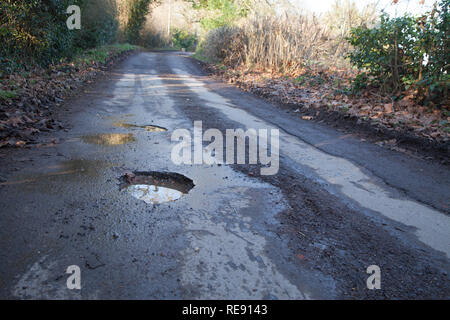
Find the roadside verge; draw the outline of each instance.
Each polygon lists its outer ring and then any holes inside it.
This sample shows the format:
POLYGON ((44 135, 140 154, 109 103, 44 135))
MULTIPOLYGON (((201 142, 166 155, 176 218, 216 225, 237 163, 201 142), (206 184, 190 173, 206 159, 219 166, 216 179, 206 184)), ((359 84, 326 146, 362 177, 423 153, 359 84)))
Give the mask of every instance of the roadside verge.
POLYGON ((377 144, 382 147, 422 158, 438 160, 442 164, 449 165, 450 151, 450 112, 447 108, 441 109, 414 105, 408 96, 398 101, 393 101, 385 97, 377 96, 376 92, 367 92, 357 97, 353 97, 338 91, 330 82, 337 80, 323 75, 321 77, 305 75, 302 79, 291 79, 280 76, 272 76, 266 73, 241 70, 234 70, 205 62, 200 59, 196 59, 205 71, 216 78, 263 98, 302 121, 313 121, 326 124, 346 133, 356 134, 360 139, 377 144))
POLYGON ((34 67, 24 71, 4 76, 0 79, 0 147, 26 147, 35 143, 39 132, 63 129, 62 124, 56 120, 53 114, 56 109, 63 104, 64 100, 76 94, 83 86, 88 85, 98 76, 139 48, 128 44, 114 44, 91 49, 78 55, 71 60, 52 65, 45 69, 38 67, 34 67))

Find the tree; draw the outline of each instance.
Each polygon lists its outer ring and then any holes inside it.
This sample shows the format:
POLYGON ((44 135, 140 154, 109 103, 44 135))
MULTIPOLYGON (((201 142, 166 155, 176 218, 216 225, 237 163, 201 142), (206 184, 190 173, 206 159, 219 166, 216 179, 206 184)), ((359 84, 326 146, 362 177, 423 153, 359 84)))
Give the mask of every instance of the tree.
POLYGON ((148 14, 150 9, 149 6, 151 2, 155 2, 155 0, 129 0, 131 1, 130 5, 129 16, 125 31, 126 37, 129 42, 133 44, 137 44, 140 36, 140 32, 145 23, 147 14, 148 14))
POLYGON ((239 19, 247 16, 250 10, 250 0, 187 0, 192 3, 192 7, 195 9, 203 12, 202 16, 200 19, 200 23, 203 29, 207 31, 221 27, 230 26, 239 19))

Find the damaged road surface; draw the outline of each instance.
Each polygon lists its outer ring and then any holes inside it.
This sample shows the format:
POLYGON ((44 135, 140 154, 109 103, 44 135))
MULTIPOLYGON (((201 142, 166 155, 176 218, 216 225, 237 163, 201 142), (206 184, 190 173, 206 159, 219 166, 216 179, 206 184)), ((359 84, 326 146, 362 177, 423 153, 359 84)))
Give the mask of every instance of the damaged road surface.
POLYGON ((58 141, 29 149, 0 149, 0 272, 0 297, 4 299, 374 299, 450 299, 450 209, 450 175, 448 167, 386 149, 311 121, 304 121, 260 99, 207 77, 197 62, 184 53, 142 52, 131 57, 61 108, 59 118, 70 130, 41 137, 58 141), (193 129, 195 121, 202 121, 203 130, 216 129, 223 133, 228 129, 279 129, 279 171, 273 175, 261 175, 260 165, 218 164, 175 164, 170 157, 174 146, 171 136, 176 129, 193 129), (80 267, 81 290, 67 288, 68 266, 80 267), (377 265, 381 273, 380 289, 368 289, 368 267, 377 265))

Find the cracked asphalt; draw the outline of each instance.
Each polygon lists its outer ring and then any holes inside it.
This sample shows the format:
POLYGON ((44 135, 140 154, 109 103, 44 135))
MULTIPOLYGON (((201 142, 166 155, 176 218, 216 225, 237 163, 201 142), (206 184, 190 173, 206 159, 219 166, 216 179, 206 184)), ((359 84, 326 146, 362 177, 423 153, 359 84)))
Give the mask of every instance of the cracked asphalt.
POLYGON ((449 299, 450 209, 450 173, 447 167, 431 161, 411 157, 364 141, 355 134, 350 135, 311 121, 304 121, 252 95, 210 78, 188 54, 176 52, 140 52, 128 58, 62 106, 57 115, 67 130, 43 134, 42 139, 57 139, 55 143, 29 149, 0 150, 0 299, 424 299, 449 299), (176 165, 171 160, 173 130, 183 128, 193 131, 193 122, 202 120, 203 130, 215 128, 223 132, 227 129, 276 129, 280 130, 279 171, 276 175, 260 176, 260 165, 176 165), (119 178, 130 171, 159 171, 179 173, 194 181, 195 187, 176 201, 152 205, 135 198, 128 191, 119 189, 119 178), (66 268, 77 264, 81 270, 81 290, 68 290, 66 268), (377 264, 381 270, 381 290, 368 290, 366 268, 377 264), (144 129, 148 124, 168 129, 152 132, 144 129), (137 126, 117 125, 125 123, 137 126))

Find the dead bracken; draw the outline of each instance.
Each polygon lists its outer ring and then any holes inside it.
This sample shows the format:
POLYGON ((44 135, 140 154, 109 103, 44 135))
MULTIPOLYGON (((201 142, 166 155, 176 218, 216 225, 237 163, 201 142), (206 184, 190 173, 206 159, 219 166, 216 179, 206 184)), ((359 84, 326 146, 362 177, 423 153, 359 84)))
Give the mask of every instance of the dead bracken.
POLYGON ((195 186, 192 180, 178 173, 166 172, 158 172, 154 171, 148 172, 135 171, 131 173, 127 173, 120 178, 120 190, 126 189, 132 196, 149 204, 157 204, 167 202, 176 201, 191 190, 195 186))

